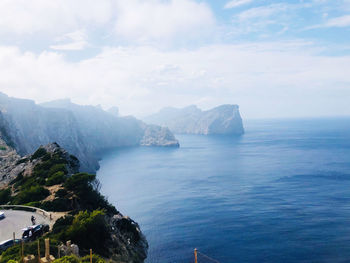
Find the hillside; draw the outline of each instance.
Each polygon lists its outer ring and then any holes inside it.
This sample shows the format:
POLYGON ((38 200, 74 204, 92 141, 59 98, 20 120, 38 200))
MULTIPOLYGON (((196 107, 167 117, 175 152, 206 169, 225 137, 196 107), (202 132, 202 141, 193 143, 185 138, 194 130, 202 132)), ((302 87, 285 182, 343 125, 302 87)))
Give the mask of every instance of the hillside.
MULTIPOLYGON (((57 220, 48 236, 54 245, 69 240, 78 245, 82 254, 86 253, 90 248, 102 257, 111 259, 116 262, 143 262, 147 255, 148 244, 136 222, 124 216, 99 193, 99 184, 94 175, 79 172, 79 161, 75 156, 71 155, 56 143, 41 146, 34 154, 20 157, 12 147, 6 144, 1 135, 0 141, 1 145, 0 180, 0 205, 6 204, 35 206, 52 212, 63 212, 65 216, 57 220)), ((19 247, 14 246, 3 253, 0 262, 6 262, 11 259, 17 260, 19 256, 19 247)))

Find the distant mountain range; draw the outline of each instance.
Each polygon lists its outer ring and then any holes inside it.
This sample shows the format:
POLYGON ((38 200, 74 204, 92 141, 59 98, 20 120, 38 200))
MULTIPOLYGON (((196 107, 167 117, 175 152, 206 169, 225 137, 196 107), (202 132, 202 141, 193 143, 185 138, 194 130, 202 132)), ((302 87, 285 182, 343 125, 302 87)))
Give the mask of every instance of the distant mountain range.
POLYGON ((205 112, 193 105, 180 109, 168 107, 161 110, 157 113, 144 118, 143 119, 145 122, 163 126, 164 127, 168 127, 172 132, 182 134, 202 134, 206 135, 215 134, 240 135, 244 133, 243 123, 240 114, 238 105, 222 105, 206 111, 205 112))
POLYGON ((70 100, 58 100, 38 105, 33 101, 8 97, 8 96, 0 92, 0 131, 7 144, 11 145, 16 149, 19 154, 23 155, 32 153, 41 145, 56 142, 81 160, 81 171, 95 172, 98 167, 98 157, 97 153, 106 149, 125 146, 180 146, 172 133, 167 128, 154 125, 148 125, 141 121, 133 117, 118 117, 118 110, 114 109, 110 112, 106 112, 102 108, 94 106, 83 106, 72 103, 70 100))

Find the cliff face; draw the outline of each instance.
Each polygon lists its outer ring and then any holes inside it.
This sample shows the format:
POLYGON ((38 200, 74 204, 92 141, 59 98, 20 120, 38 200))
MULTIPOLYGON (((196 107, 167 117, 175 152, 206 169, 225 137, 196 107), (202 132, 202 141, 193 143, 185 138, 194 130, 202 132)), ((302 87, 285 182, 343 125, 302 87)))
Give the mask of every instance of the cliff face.
POLYGON ((143 119, 145 122, 168 127, 173 133, 198 134, 202 134, 206 135, 213 134, 221 134, 240 135, 244 133, 243 123, 240 114, 238 105, 222 105, 207 111, 203 111, 195 106, 190 106, 182 109, 170 108, 164 108, 159 112, 143 119))
MULTIPOLYGON (((16 177, 19 173, 23 171, 25 164, 21 164, 17 163, 21 158, 17 153, 15 149, 10 146, 9 147, 10 143, 7 142, 6 135, 4 135, 4 131, 0 131, 0 189, 16 177)), ((0 117, 0 122, 1 120, 1 115, 0 117)))
POLYGON ((93 251, 102 251, 104 256, 119 262, 140 263, 144 261, 147 256, 148 244, 137 223, 128 217, 124 216, 103 197, 94 186, 98 184, 93 175, 79 174, 79 160, 70 154, 56 143, 41 146, 34 154, 20 157, 13 148, 5 143, 3 132, 0 132, 0 191, 10 191, 8 199, 1 204, 25 204, 22 201, 33 206, 39 207, 51 212, 62 212, 67 216, 57 220, 53 227, 54 236, 47 236, 62 243, 75 237, 67 235, 67 231, 74 223, 71 213, 76 216, 79 211, 87 211, 92 212, 102 208, 105 212, 99 231, 106 230, 106 235, 101 244, 88 243, 79 239, 75 240, 79 247, 86 250, 86 246, 95 246, 93 251), (41 195, 28 194, 31 190, 40 188, 41 195), (87 182, 84 178, 90 178, 87 182))
POLYGON ((82 106, 71 103, 69 100, 61 100, 38 105, 32 101, 12 98, 0 93, 0 124, 2 129, 6 129, 8 135, 18 153, 22 155, 31 153, 37 148, 42 145, 55 141, 70 152, 78 157, 81 161, 81 168, 83 171, 94 172, 98 169, 98 165, 96 153, 107 148, 126 146, 148 145, 167 146, 178 146, 178 142, 169 130, 165 131, 159 127, 152 133, 148 132, 151 127, 132 117, 116 117, 116 115, 107 112, 98 107, 90 106, 82 106), (143 143, 152 140, 152 144, 143 143))

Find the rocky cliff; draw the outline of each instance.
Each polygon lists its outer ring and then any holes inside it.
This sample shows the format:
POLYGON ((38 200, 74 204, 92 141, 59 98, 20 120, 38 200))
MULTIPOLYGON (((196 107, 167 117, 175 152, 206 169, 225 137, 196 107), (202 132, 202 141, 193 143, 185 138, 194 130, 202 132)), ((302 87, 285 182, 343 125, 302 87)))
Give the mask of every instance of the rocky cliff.
POLYGON ((159 112, 143 119, 145 122, 168 127, 173 133, 198 134, 202 134, 206 135, 213 134, 217 134, 240 135, 244 133, 243 123, 240 114, 238 105, 222 105, 210 110, 204 111, 201 110, 195 106, 190 106, 182 109, 170 108, 164 108, 159 112))
MULTIPOLYGON (((79 173, 79 160, 55 143, 42 146, 31 155, 20 157, 15 150, 5 142, 3 132, 0 133, 0 205, 6 204, 15 205, 28 205, 42 208, 51 212, 59 212, 65 216, 57 220, 48 236, 54 243, 64 242, 71 240, 78 245, 82 253, 91 248, 98 254, 115 262, 132 263, 142 263, 147 256, 148 244, 137 223, 128 217, 124 216, 101 195, 98 190, 99 184, 94 175, 79 173)), ((12 254, 10 250, 5 258, 18 259, 18 252, 12 254)))
POLYGON ((179 146, 178 142, 170 131, 167 129, 147 125, 141 121, 131 117, 117 117, 114 109, 113 113, 106 112, 99 107, 75 105, 68 100, 60 100, 38 105, 29 100, 11 98, 4 94, 0 93, 0 128, 4 130, 7 135, 6 139, 10 142, 20 155, 23 155, 31 153, 40 146, 54 141, 79 158, 81 162, 81 170, 91 172, 95 172, 98 167, 98 157, 96 153, 108 148, 124 146, 150 145, 155 146, 179 146))

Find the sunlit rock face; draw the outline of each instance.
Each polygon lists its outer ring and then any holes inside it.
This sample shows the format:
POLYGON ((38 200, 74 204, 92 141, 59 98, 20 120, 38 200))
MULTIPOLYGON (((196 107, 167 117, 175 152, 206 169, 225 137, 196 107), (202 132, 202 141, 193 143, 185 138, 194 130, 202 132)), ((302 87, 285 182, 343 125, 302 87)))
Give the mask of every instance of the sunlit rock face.
POLYGON ((190 106, 182 109, 170 108, 164 108, 159 112, 143 119, 145 122, 168 127, 173 133, 196 134, 202 134, 206 135, 215 134, 238 135, 242 135, 244 131, 242 120, 240 114, 238 105, 222 105, 210 110, 204 111, 201 110, 195 106, 190 106))
POLYGON ((171 133, 170 131, 165 132, 160 127, 154 128, 133 117, 117 117, 114 109, 113 113, 104 111, 100 106, 83 106, 72 103, 70 100, 59 100, 37 105, 34 101, 21 99, 11 98, 4 94, 0 93, 0 111, 2 120, 2 127, 7 130, 10 139, 13 143, 14 147, 20 155, 24 155, 34 152, 40 145, 44 145, 52 142, 56 142, 80 159, 82 171, 95 172, 98 167, 98 153, 106 149, 124 146, 150 145, 155 146, 178 146, 178 142, 171 133))

